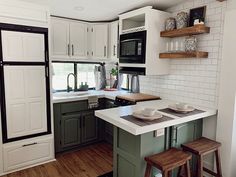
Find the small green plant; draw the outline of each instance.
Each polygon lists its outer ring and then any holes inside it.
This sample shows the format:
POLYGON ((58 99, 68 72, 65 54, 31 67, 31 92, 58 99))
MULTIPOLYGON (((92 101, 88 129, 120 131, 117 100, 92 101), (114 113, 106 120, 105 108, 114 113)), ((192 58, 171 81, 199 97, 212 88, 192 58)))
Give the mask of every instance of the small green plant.
POLYGON ((113 76, 117 76, 118 74, 118 69, 116 68, 112 68, 110 74, 113 76))

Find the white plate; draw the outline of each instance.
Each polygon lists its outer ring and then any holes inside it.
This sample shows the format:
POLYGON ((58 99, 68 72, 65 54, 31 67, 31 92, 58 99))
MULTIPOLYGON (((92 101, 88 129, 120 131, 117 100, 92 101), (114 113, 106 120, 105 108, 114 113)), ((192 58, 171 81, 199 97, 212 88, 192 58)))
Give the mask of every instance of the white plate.
POLYGON ((189 107, 186 109, 181 109, 177 108, 175 104, 173 105, 169 105, 168 108, 178 113, 187 113, 191 112, 195 110, 195 108, 191 106, 187 106, 189 107))
POLYGON ((161 114, 157 112, 154 112, 156 113, 152 116, 144 116, 142 113, 142 111, 135 111, 137 112, 133 112, 132 116, 133 116, 138 119, 147 120, 151 121, 154 120, 158 119, 163 117, 162 114, 161 114))

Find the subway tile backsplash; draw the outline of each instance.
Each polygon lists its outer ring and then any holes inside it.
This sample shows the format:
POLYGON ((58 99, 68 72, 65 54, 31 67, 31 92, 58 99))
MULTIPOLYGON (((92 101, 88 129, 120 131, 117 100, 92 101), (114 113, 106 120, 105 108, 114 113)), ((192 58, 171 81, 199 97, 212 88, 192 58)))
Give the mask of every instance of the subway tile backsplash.
MULTIPOLYGON (((224 16, 227 4, 227 2, 219 2, 215 0, 191 0, 168 9, 167 11, 171 12, 175 17, 178 12, 184 11, 189 12, 190 9, 197 7, 203 6, 207 6, 206 19, 206 25, 212 28, 210 34, 205 34, 197 36, 198 40, 198 50, 206 51, 209 52, 209 57, 206 59, 181 59, 183 60, 175 59, 171 60, 171 66, 170 75, 160 76, 141 76, 140 79, 141 92, 151 94, 158 95, 165 99, 169 99, 177 101, 186 102, 194 104, 213 108, 217 108, 218 100, 219 75, 220 71, 220 67, 222 56, 222 42, 223 38, 224 16)), ((184 38, 177 38, 176 40, 184 40, 184 38)))

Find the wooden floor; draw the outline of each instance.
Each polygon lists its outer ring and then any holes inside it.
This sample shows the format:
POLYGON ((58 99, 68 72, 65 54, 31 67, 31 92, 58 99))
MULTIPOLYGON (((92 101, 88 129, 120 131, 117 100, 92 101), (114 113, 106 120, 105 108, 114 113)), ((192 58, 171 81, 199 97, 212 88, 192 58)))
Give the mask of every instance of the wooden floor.
POLYGON ((58 155, 57 161, 49 163, 21 171, 6 175, 3 177, 95 177, 112 171, 112 146, 105 143, 101 143, 99 144, 93 145, 74 152, 58 155))

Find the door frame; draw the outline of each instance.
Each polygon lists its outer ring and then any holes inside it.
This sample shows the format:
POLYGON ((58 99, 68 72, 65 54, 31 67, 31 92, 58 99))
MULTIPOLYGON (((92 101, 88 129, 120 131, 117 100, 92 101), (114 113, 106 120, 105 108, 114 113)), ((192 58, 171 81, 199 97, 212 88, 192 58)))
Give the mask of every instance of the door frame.
POLYGON ((2 132, 2 137, 3 143, 5 143, 26 139, 40 136, 50 134, 52 133, 51 126, 51 109, 50 88, 50 78, 49 61, 49 54, 48 33, 48 28, 35 27, 10 24, 0 23, 0 104, 1 110, 2 132), (7 122, 6 107, 5 92, 4 71, 4 65, 23 66, 43 66, 45 67, 46 87, 46 100, 47 122, 47 131, 45 132, 34 134, 18 137, 12 138, 8 138, 7 131, 7 122), (38 34, 42 34, 44 35, 45 53, 45 61, 43 62, 9 62, 3 61, 2 40, 2 36, 1 32, 2 30, 18 32, 34 33, 38 34))

